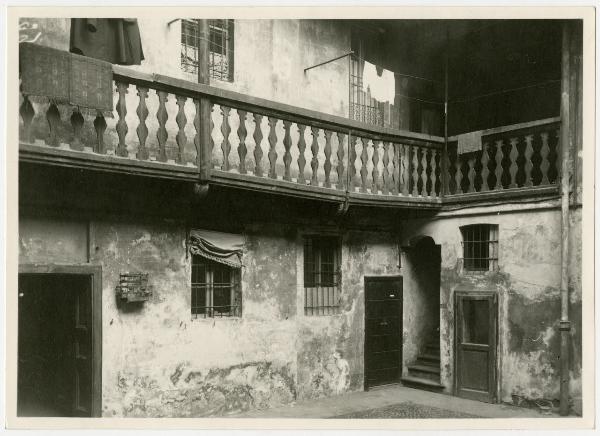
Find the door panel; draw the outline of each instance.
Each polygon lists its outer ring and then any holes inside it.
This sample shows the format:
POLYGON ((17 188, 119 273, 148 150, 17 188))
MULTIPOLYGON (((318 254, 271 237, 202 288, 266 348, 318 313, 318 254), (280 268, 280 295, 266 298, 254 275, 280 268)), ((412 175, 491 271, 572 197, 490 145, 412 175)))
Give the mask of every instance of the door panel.
POLYGON ((73 343, 74 351, 73 355, 74 363, 74 389, 73 400, 74 414, 77 416, 91 416, 92 386, 91 380, 92 368, 92 340, 91 331, 92 321, 91 298, 91 290, 89 286, 76 286, 72 291, 75 297, 76 302, 75 307, 73 343))
POLYGON ((365 283, 365 388, 386 384, 398 382, 401 374, 402 294, 402 277, 366 277, 365 283))
POLYGON ((488 402, 496 402, 496 361, 497 299, 496 294, 486 293, 470 293, 456 292, 455 297, 455 354, 455 377, 456 395, 463 397, 488 402))

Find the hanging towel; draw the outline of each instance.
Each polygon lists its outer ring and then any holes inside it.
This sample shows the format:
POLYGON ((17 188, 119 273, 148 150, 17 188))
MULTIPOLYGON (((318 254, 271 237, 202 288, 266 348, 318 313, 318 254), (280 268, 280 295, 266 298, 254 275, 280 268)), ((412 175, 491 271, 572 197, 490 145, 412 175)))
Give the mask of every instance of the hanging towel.
POLYGON ((189 245, 191 253, 239 269, 242 265, 241 259, 244 242, 244 237, 240 235, 204 230, 191 230, 190 233, 189 245))
POLYGON ((70 51, 78 54, 116 64, 125 65, 140 65, 144 57, 137 19, 127 18, 112 19, 74 18, 71 20, 70 41, 70 51))
POLYGON ((459 155, 478 151, 482 149, 482 131, 476 131, 457 135, 458 145, 457 151, 459 155))
POLYGON ((365 92, 370 91, 370 96, 379 102, 388 102, 393 103, 395 98, 395 80, 394 73, 388 70, 379 67, 366 61, 364 62, 363 79, 363 87, 365 92))
POLYGON ((70 104, 82 110, 92 113, 99 111, 106 116, 112 117, 112 106, 113 102, 112 87, 112 67, 110 63, 74 54, 37 44, 23 42, 19 46, 19 62, 21 81, 21 89, 23 94, 41 102, 49 101, 56 104, 70 104))

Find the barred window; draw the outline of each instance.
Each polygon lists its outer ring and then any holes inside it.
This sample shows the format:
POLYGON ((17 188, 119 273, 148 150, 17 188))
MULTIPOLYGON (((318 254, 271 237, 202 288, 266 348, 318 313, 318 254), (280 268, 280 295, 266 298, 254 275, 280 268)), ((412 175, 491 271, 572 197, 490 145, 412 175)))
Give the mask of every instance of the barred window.
POLYGON ((306 237, 304 243, 304 277, 305 299, 305 315, 326 315, 338 313, 340 300, 340 260, 338 244, 338 238, 334 237, 306 237))
POLYGON ((240 269, 231 267, 205 258, 197 255, 192 255, 192 280, 191 311, 193 315, 204 317, 241 317, 241 300, 240 269))
POLYGON ((463 265, 465 270, 470 271, 494 271, 498 270, 498 226, 490 224, 475 224, 461 227, 463 239, 463 265))
MULTIPOLYGON (((224 19, 213 19, 209 21, 209 73, 211 79, 226 81, 233 81, 234 39, 234 20, 224 19)), ((182 69, 186 72, 196 74, 198 73, 198 49, 199 45, 198 20, 188 20, 182 20, 181 49, 181 59, 182 69)))

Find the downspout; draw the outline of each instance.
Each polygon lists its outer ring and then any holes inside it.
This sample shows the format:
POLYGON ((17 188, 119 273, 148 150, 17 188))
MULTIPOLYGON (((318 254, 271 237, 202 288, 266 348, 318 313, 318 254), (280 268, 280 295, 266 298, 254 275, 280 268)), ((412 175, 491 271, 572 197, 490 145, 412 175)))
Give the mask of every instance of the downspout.
POLYGON ((569 413, 569 345, 570 334, 568 281, 569 239, 570 166, 571 135, 570 126, 570 109, 569 105, 570 99, 570 27, 568 22, 564 22, 562 28, 561 87, 561 104, 560 108, 561 122, 561 143, 562 155, 561 178, 561 233, 562 237, 561 246, 561 316, 559 325, 560 335, 560 415, 565 416, 569 413))

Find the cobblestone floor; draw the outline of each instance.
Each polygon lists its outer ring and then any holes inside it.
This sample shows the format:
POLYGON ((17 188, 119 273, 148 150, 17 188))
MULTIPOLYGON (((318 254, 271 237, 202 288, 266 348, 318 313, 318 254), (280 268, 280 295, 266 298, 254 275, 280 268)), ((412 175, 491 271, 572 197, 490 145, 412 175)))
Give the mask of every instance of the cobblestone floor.
POLYGON ((361 411, 332 417, 332 419, 400 419, 404 418, 411 419, 434 418, 482 418, 473 414, 462 413, 440 408, 421 405, 410 402, 404 402, 388 406, 361 411))

